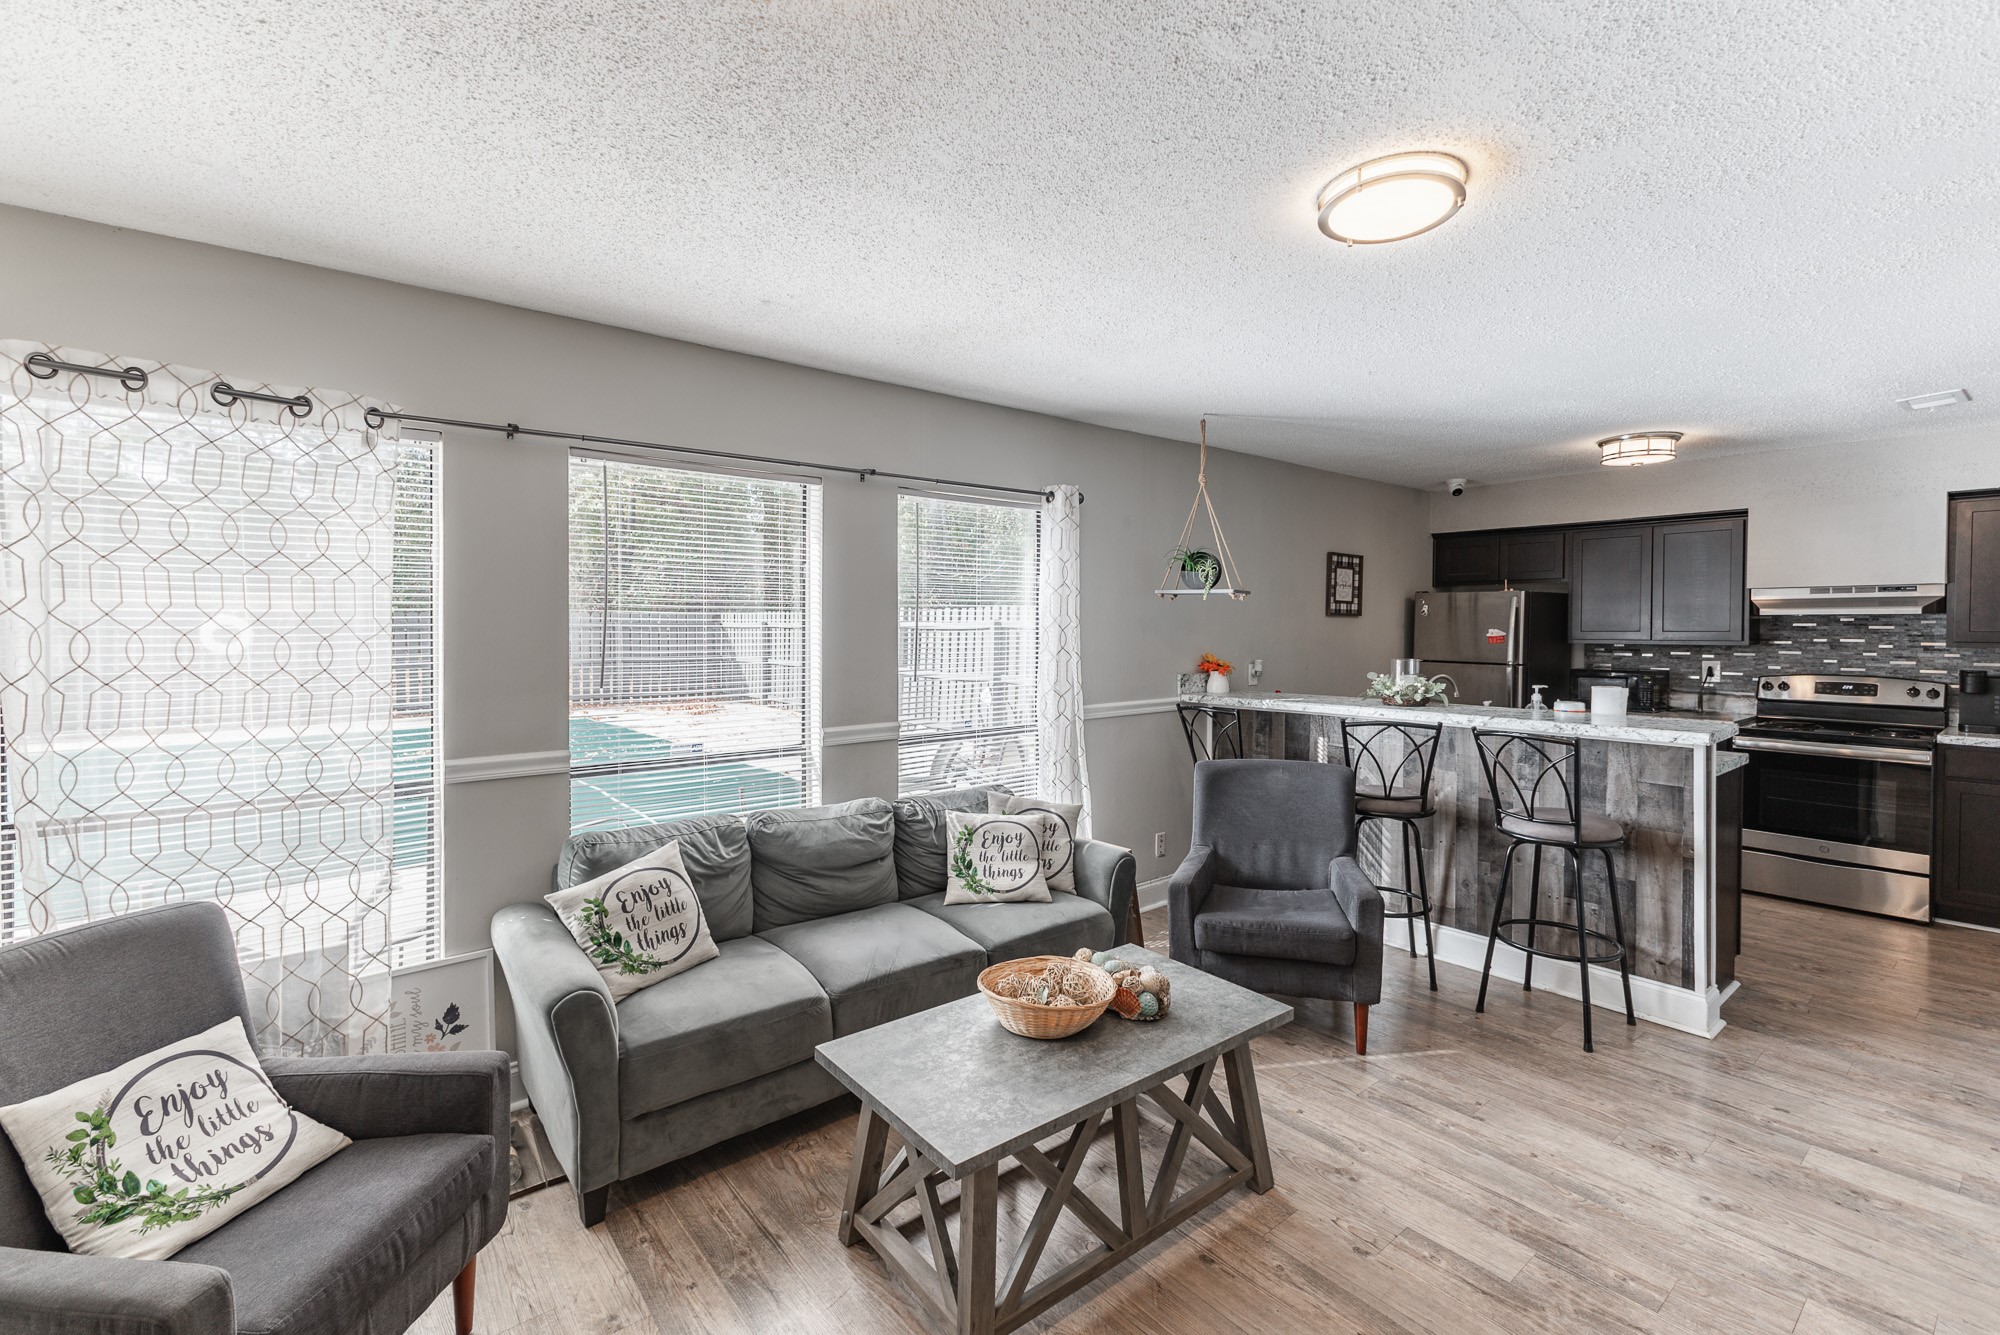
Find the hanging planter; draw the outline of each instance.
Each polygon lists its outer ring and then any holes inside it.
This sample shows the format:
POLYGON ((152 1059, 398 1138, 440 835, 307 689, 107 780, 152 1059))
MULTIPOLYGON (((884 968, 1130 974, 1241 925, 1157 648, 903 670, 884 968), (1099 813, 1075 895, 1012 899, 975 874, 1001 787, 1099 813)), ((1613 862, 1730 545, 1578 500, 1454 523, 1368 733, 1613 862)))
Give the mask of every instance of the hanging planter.
POLYGON ((1168 564, 1156 593, 1160 598, 1173 599, 1185 593, 1197 593, 1205 599, 1212 593, 1223 594, 1239 601, 1248 597, 1250 591, 1243 585, 1219 522, 1206 483, 1206 418, 1202 420, 1196 495, 1176 547, 1168 554, 1168 564), (1205 544, 1196 542, 1197 519, 1205 515, 1209 537, 1205 544))

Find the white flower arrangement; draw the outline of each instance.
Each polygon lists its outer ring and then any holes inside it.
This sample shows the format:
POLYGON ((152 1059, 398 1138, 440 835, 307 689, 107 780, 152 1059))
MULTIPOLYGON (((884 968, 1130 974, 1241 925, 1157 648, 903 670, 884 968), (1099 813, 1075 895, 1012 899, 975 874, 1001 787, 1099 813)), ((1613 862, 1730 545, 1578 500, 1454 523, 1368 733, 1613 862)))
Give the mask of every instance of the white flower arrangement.
POLYGON ((1442 678, 1419 676, 1398 681, 1383 673, 1371 672, 1367 674, 1368 686, 1365 694, 1390 704, 1411 706, 1447 701, 1447 682, 1442 678))

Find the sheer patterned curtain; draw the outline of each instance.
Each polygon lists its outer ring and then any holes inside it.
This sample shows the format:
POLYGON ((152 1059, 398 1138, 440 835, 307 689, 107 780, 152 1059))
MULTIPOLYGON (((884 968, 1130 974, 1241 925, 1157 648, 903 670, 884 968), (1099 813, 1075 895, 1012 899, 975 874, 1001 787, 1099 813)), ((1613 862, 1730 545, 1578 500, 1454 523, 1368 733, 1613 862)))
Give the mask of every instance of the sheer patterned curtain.
POLYGON ((1040 796, 1051 801, 1082 803, 1078 834, 1089 836, 1091 812, 1084 734, 1084 708, 1081 671, 1081 492, 1075 486, 1054 485, 1043 512, 1039 602, 1042 661, 1039 682, 1040 796))
MULTIPOLYGON (((355 396, 311 388, 305 416, 279 405, 214 400, 215 374, 145 362, 146 387, 69 372, 36 379, 25 361, 33 353, 91 366, 132 364, 78 349, 0 342, 0 670, 0 710, 15 862, 0 871, 0 940, 179 900, 219 900, 231 914, 260 1047, 310 1053, 352 1051, 379 1045, 395 954, 392 587, 399 447, 368 428, 355 396)), ((290 396, 300 391, 241 384, 240 389, 290 396)))

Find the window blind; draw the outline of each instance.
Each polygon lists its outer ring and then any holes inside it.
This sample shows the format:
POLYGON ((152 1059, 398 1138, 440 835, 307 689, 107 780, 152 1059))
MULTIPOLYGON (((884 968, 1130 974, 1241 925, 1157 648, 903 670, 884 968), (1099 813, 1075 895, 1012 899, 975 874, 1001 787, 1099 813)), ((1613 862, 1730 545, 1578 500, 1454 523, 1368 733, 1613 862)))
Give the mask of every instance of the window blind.
POLYGON ((441 798, 442 771, 438 759, 436 588, 437 570, 438 461, 435 445, 407 442, 400 445, 395 477, 391 597, 392 683, 393 888, 390 900, 391 967, 401 967, 442 957, 441 798))
POLYGON ((818 583, 820 487, 810 482, 705 472, 578 454, 569 468, 572 830, 616 828, 711 812, 741 812, 812 804, 818 797, 818 583))
POLYGON ((1039 784, 1037 717, 1039 509, 941 496, 906 494, 898 499, 899 614, 899 791, 907 795, 972 785, 1003 784, 1019 794, 1034 794, 1039 784))

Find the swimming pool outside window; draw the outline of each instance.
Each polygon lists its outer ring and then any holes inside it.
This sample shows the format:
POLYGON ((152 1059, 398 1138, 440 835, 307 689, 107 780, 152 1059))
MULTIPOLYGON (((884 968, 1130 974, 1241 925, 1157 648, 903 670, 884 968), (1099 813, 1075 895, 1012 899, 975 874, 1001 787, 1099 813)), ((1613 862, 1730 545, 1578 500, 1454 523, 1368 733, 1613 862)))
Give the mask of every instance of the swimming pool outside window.
POLYGON ((815 482, 690 470, 579 452, 570 465, 570 726, 572 830, 613 829, 701 814, 811 805, 818 799, 818 570, 820 488, 815 482))

